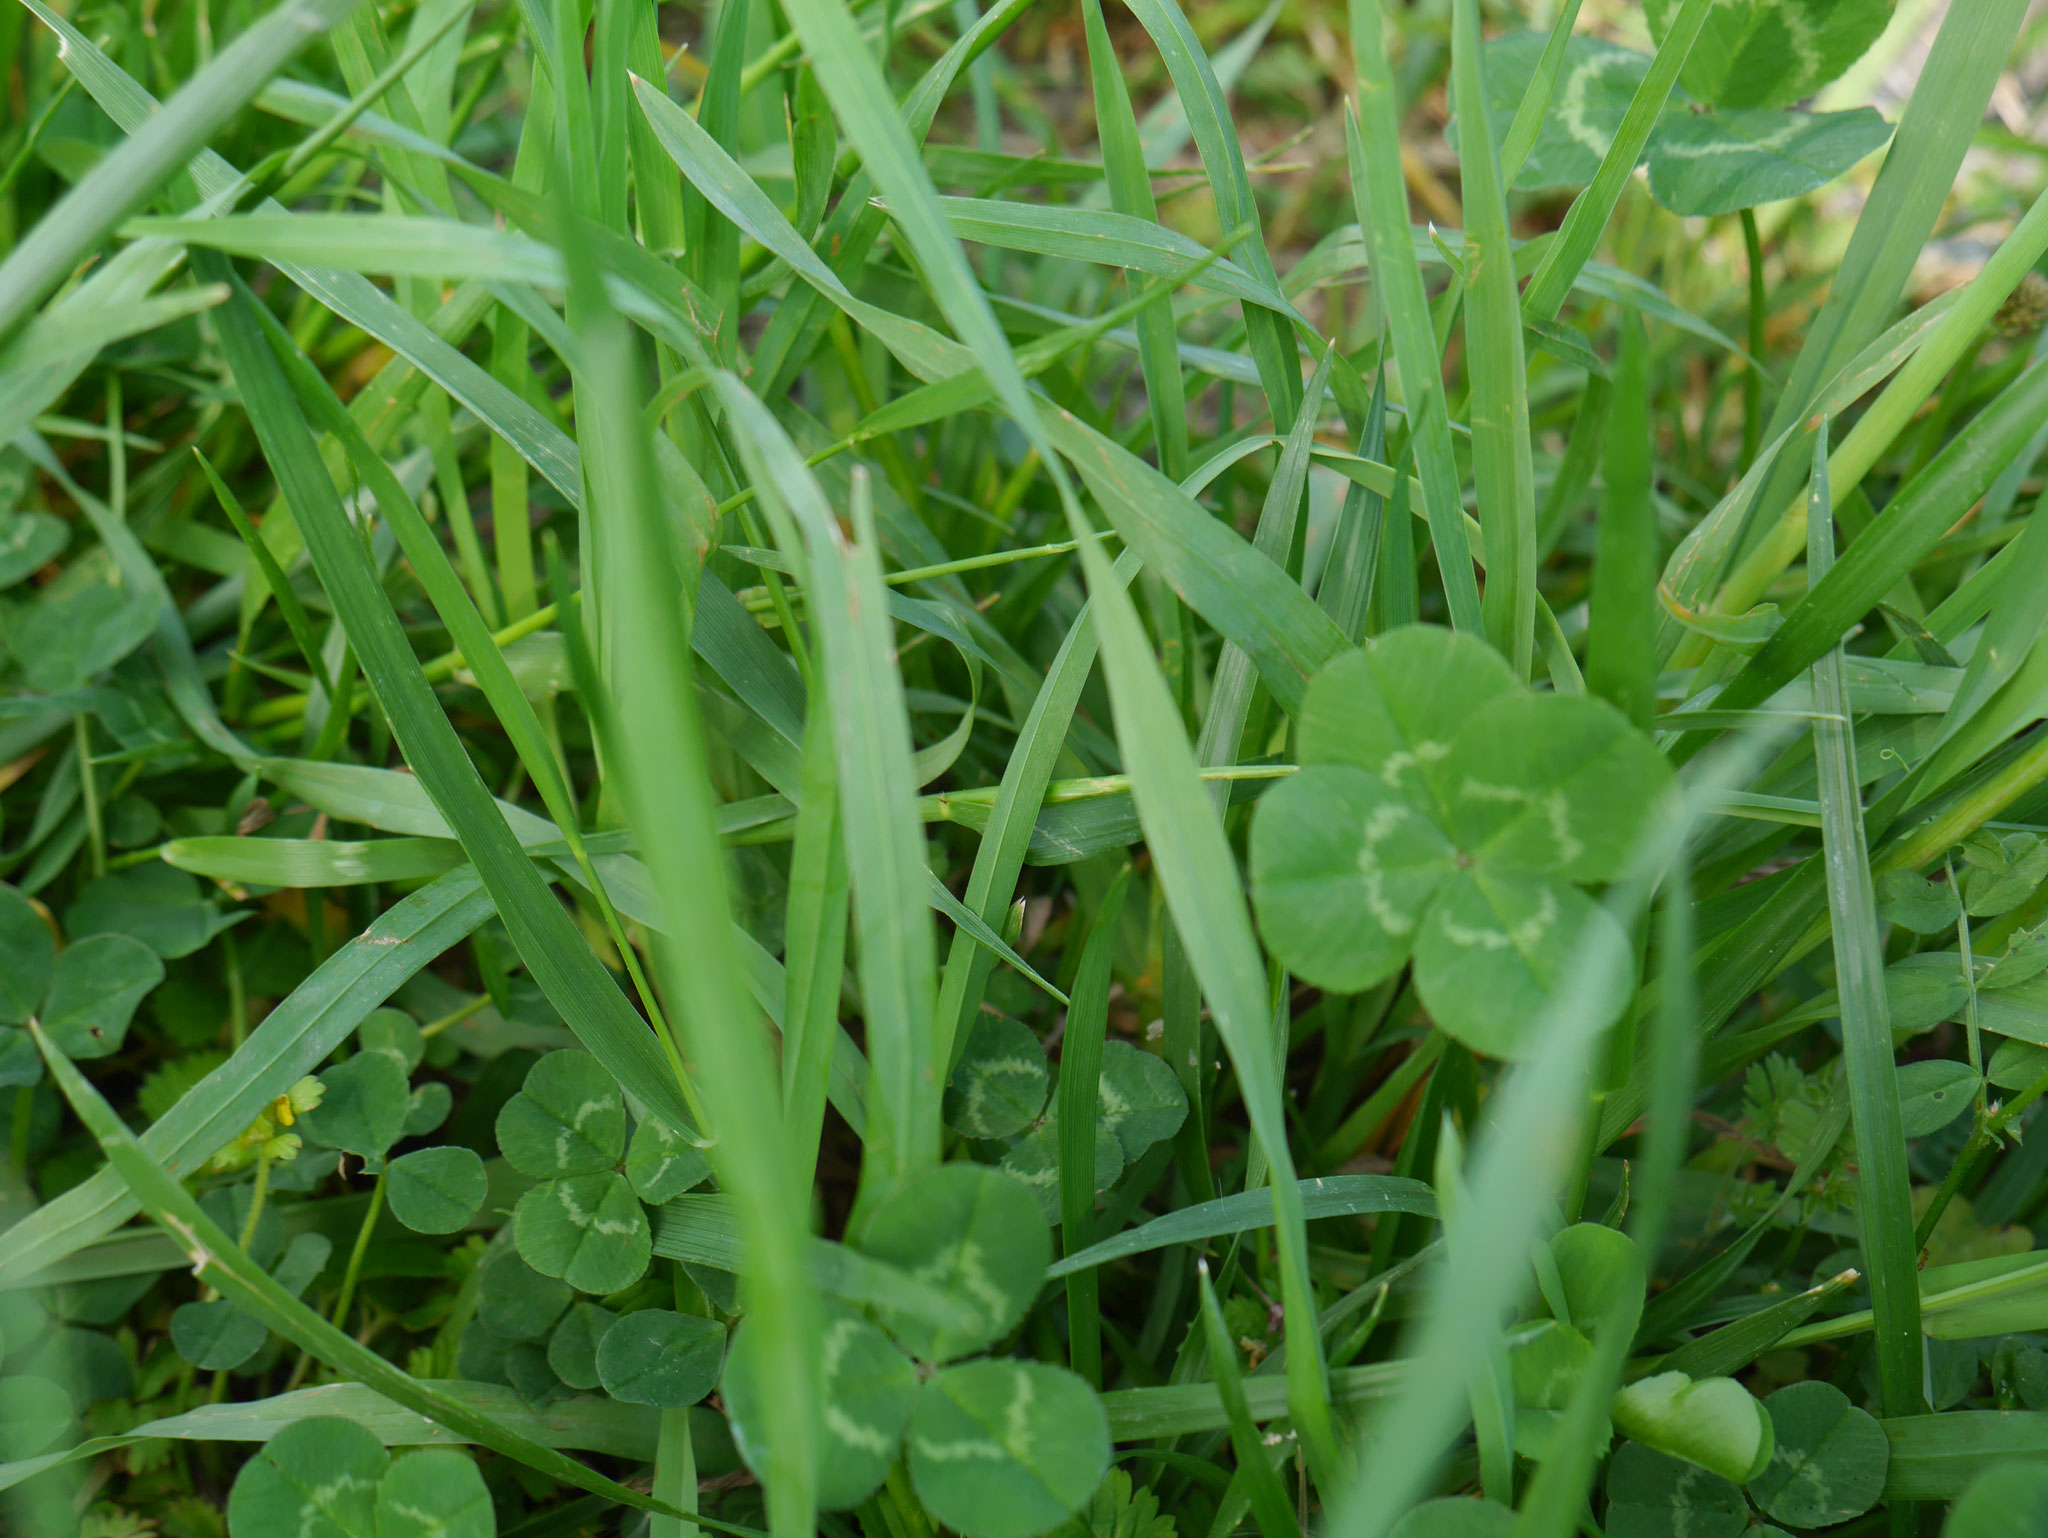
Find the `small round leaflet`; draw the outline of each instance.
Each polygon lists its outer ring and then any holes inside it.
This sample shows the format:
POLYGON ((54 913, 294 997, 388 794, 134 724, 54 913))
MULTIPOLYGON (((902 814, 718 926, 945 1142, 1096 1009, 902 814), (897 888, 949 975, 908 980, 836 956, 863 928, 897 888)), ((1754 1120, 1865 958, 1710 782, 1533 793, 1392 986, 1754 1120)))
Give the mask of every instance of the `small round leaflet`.
POLYGON ((231 1490, 227 1513, 230 1538, 362 1538, 376 1532, 377 1491, 391 1460, 377 1436, 358 1422, 338 1417, 312 1417, 286 1426, 242 1467, 231 1490))
MULTIPOLYGON (((915 1366, 878 1328, 850 1314, 840 1313, 827 1318, 820 1349, 823 1371, 818 1480, 818 1502, 824 1509, 846 1509, 865 1501, 880 1485, 899 1456, 902 1436, 919 1395, 915 1366)), ((720 1388, 740 1453, 757 1472, 766 1467, 765 1394, 754 1360, 748 1327, 743 1325, 734 1337, 720 1388)))
POLYGON ((726 1328, 714 1320, 650 1308, 624 1316, 604 1333, 596 1352, 596 1371, 606 1391, 615 1399, 665 1409, 679 1409, 702 1400, 718 1382, 726 1344, 726 1328))
POLYGON ((601 1294, 615 1292, 637 1281, 645 1272, 651 1256, 652 1238, 644 1211, 624 1175, 609 1171, 597 1174, 569 1176, 545 1182, 523 1194, 514 1210, 514 1236, 520 1255, 540 1273, 560 1278, 579 1291, 601 1294))
POLYGON ((1810 1380, 1779 1389, 1765 1401, 1776 1439, 1768 1465, 1748 1483, 1751 1495, 1767 1515, 1786 1526, 1804 1528, 1832 1526, 1867 1512, 1882 1493, 1889 1463, 1890 1442, 1877 1420, 1850 1402, 1846 1394, 1824 1380, 1810 1380))
POLYGON ((464 1228, 480 1209, 488 1190, 488 1179, 482 1159, 471 1149, 456 1144, 417 1150, 392 1161, 387 1170, 386 1198, 395 1217, 408 1228, 420 1233, 445 1234, 464 1228))
POLYGON ((1749 1526, 1749 1510, 1740 1486, 1722 1476, 1632 1442, 1619 1447, 1608 1467, 1605 1529, 1609 1538, 1739 1538, 1749 1526))
POLYGON ((491 1538, 497 1528, 493 1503, 476 1464, 466 1453, 450 1448, 427 1448, 401 1455, 381 1480, 376 1503, 377 1538, 491 1538))
POLYGON ((558 1051, 538 1061, 529 1072, 520 1091, 507 1100, 496 1121, 497 1140, 507 1160, 520 1172, 537 1179, 608 1171, 617 1163, 626 1143, 624 1101, 614 1081, 594 1057, 579 1051, 558 1051))
POLYGON ((969 1538, 1031 1538, 1064 1520, 1088 1501, 1107 1470, 1111 1449, 1107 1419, 1094 1393, 1082 1379, 1058 1367, 1013 1360, 988 1360, 945 1369, 920 1389, 907 1436, 908 1466, 918 1496, 936 1519, 969 1538))
POLYGON ((877 1209, 862 1243, 863 1250, 951 1293, 974 1314, 973 1324, 941 1329, 916 1311, 877 1305, 880 1321, 913 1353, 930 1361, 947 1361, 990 1346, 1019 1321, 1035 1295, 1052 1253, 1047 1221, 1028 1188, 1010 1174, 968 1163, 947 1163, 913 1176, 877 1209))

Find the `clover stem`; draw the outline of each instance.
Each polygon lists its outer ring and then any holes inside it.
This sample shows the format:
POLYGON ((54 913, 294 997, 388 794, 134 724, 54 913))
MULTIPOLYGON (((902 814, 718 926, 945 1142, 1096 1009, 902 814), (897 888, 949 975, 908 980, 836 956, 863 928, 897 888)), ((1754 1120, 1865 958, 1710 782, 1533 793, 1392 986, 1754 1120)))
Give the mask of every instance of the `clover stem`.
POLYGON ((349 1258, 335 1306, 330 1318, 336 1328, 341 1328, 349 1308, 372 1233, 381 1212, 386 1182, 386 1169, 380 1168, 371 1192, 369 1203, 349 1258))
POLYGON ((238 1239, 238 1246, 246 1253, 252 1244, 267 1196, 271 1162, 270 1144, 267 1140, 258 1151, 250 1208, 238 1239))

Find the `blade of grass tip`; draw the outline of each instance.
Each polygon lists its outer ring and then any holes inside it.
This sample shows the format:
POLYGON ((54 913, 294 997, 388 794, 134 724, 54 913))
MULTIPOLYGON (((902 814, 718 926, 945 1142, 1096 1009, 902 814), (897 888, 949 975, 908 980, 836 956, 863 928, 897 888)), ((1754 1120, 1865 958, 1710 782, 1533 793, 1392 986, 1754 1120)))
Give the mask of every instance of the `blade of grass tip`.
POLYGON ((1566 0, 1554 20, 1543 52, 1501 146, 1501 180, 1504 187, 1512 188, 1535 143, 1544 121, 1548 115, 1556 83, 1583 0, 1566 0))
MULTIPOLYGON (((1876 901, 1867 847, 1843 650, 1838 642, 1812 669, 1815 709, 1821 713, 1813 725, 1828 893, 1840 998, 1844 1058, 1856 1139, 1862 1244, 1876 1322, 1875 1340, 1883 1405, 1889 1417, 1924 1413, 1918 1262, 1876 901)), ((1823 581, 1835 555, 1827 460, 1827 424, 1824 419, 1815 437, 1808 519, 1809 581, 1823 581)))
MULTIPOLYGON (((783 1068, 784 1114, 801 1171, 815 1171, 836 1031, 849 916, 849 880, 838 809, 837 770, 829 701, 815 695, 809 703, 801 764, 801 797, 791 854, 784 951, 786 969, 783 1068)), ((987 957, 988 953, 963 931, 956 931, 954 944, 987 957)))
MULTIPOLYGON (((1117 211, 1156 221, 1157 208, 1128 88, 1103 18, 1100 0, 1086 0, 1083 13, 1098 134, 1111 206, 1117 211)), ((1148 306, 1135 320, 1141 365, 1160 469, 1177 482, 1187 474, 1188 430, 1184 389, 1171 305, 1148 306)))
POLYGON ((595 455, 613 464, 606 490, 620 498, 602 510, 614 532, 619 615, 636 641, 615 657, 616 722, 634 726, 613 731, 607 759, 620 768, 629 814, 669 924, 654 950, 670 1006, 679 1019, 716 1116, 710 1156, 722 1187, 732 1195, 750 1265, 742 1283, 760 1344, 756 1364, 766 1391, 766 1490, 771 1529, 781 1538, 810 1534, 815 1518, 820 1319, 809 1267, 808 1192, 797 1180, 767 1041, 729 943, 732 921, 702 728, 689 675, 689 645, 673 588, 665 515, 656 485, 650 436, 641 425, 634 338, 623 321, 607 309, 587 247, 572 236, 567 247, 572 282, 583 289, 577 334, 593 415, 582 417, 595 455))
POLYGON ((1614 389, 1613 418, 1606 436, 1603 497, 1599 516, 1588 637, 1587 686, 1592 693, 1610 701, 1638 726, 1648 729, 1655 704, 1657 665, 1655 652, 1657 556, 1657 519, 1652 493, 1652 455, 1647 342, 1640 316, 1624 311, 1614 389))
POLYGON ((280 323, 263 306, 251 306, 302 405, 320 419, 330 436, 341 444, 383 514, 466 665, 506 733, 526 773, 567 845, 651 1021, 673 1076, 692 1112, 692 1127, 703 1125, 705 1116, 640 961, 583 843, 574 796, 563 778, 548 733, 441 544, 395 475, 371 446, 318 371, 296 349, 280 323))
MULTIPOLYGON (((1088 930, 1073 983, 1061 1048, 1058 1099, 1058 1180, 1063 1256, 1075 1254, 1095 1243, 1096 1142, 1101 1106, 1101 1076, 1117 930, 1132 871, 1127 863, 1114 879, 1088 930)), ((1101 1329, 1096 1269, 1087 1267, 1069 1275, 1065 1281, 1071 1369, 1099 1390, 1102 1386, 1101 1329)))
MULTIPOLYGON (((1452 78, 1461 112, 1458 135, 1466 283, 1464 335, 1468 358, 1474 475, 1488 578, 1482 604, 1486 636, 1525 681, 1532 673, 1535 647, 1536 549, 1534 479, 1528 420, 1527 384, 1519 293, 1501 173, 1487 115, 1478 0, 1454 0, 1452 78)), ((1688 0, 1702 14, 1711 0, 1688 0)))
POLYGON ((1264 1538, 1300 1538, 1301 1528, 1247 1400, 1237 1357, 1238 1346, 1231 1340, 1211 1279, 1206 1259, 1196 1261, 1203 1329, 1215 1385, 1227 1417, 1239 1476, 1246 1482, 1253 1513, 1264 1538))
POLYGON ((0 340, 6 339, 106 236, 162 186, 302 48, 347 16, 358 0, 288 0, 243 33, 193 78, 151 120, 148 133, 133 134, 105 156, 26 234, 0 264, 0 340))
POLYGON ((1482 605, 1463 523, 1463 499, 1443 388, 1441 355, 1410 227, 1405 174, 1401 165, 1399 95, 1385 52, 1381 0, 1350 0, 1349 12, 1358 94, 1355 111, 1346 110, 1347 153, 1356 215, 1365 240, 1372 279, 1386 313, 1428 525, 1453 629, 1473 634, 1484 633, 1482 605))
POLYGON ((663 1509, 646 1496, 602 1476, 562 1454, 503 1427, 495 1418, 422 1382, 325 1321, 254 1262, 147 1153, 101 1095, 36 1024, 29 1026, 58 1086, 145 1211, 170 1234, 191 1261, 195 1275, 295 1345, 341 1373, 464 1438, 524 1464, 545 1476, 641 1510, 663 1509))
MULTIPOLYGON (((239 288, 218 317, 220 336, 254 430, 302 532, 320 577, 406 758, 474 862, 534 979, 586 1045, 629 1090, 679 1129, 692 1125, 689 1111, 653 1032, 626 1001, 513 837, 435 697, 320 456, 246 291, 239 288)), ((195 250, 194 263, 222 282, 233 276, 223 257, 195 250)))
MULTIPOLYGON (((1815 412, 1815 398, 1828 380, 1886 327, 1944 208, 2028 8, 2027 0, 1983 0, 1945 13, 1820 311, 1814 317, 1763 434, 1767 444, 1815 412)), ((1799 498, 1804 466, 1795 454, 1773 465, 1749 513, 1768 518, 1799 498)), ((1747 554, 1752 540, 1747 532, 1736 543, 1737 554, 1747 554)))
POLYGON ((317 685, 332 697, 335 685, 326 667, 310 618, 297 594, 231 489, 223 482, 202 450, 195 445, 192 451, 234 529, 256 563, 317 685))
MULTIPOLYGON (((1527 313, 1540 320, 1553 320, 1586 264, 1590 260, 1662 114, 1715 0, 1686 0, 1670 23, 1590 184, 1573 203, 1530 278, 1522 304, 1527 313)), ((1460 117, 1461 141, 1465 121, 1483 121, 1483 110, 1475 110, 1469 119, 1460 117)), ((1482 97, 1464 97, 1460 99, 1481 103, 1482 97)))
MULTIPOLYGON (((934 1019, 934 943, 927 903, 929 876, 922 823, 917 816, 911 737, 876 544, 870 528, 849 545, 816 478, 764 404, 733 376, 721 373, 714 379, 743 462, 809 597, 834 727, 847 868, 850 879, 871 1074, 860 1203, 863 1210, 902 1177, 938 1159, 942 1086, 934 1019)), ((863 473, 854 478, 855 523, 872 523, 871 488, 863 473)))

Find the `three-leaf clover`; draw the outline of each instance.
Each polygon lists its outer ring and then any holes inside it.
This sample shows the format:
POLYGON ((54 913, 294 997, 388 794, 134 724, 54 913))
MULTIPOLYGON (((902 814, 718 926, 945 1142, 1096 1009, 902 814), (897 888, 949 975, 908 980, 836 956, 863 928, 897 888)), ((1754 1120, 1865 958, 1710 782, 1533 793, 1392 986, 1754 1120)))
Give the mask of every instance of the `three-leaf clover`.
POLYGON ((1300 721, 1302 771, 1267 794, 1252 819, 1251 866, 1254 901, 1268 946, 1292 971, 1319 987, 1355 993, 1391 976, 1413 957, 1418 994, 1441 1029, 1478 1051, 1512 1058, 1534 1047, 1532 1033, 1570 981, 1591 982, 1577 1004, 1612 1020, 1626 1001, 1626 946, 1617 924, 1575 883, 1609 881, 1621 873, 1671 773, 1651 741, 1603 701, 1528 692, 1496 653, 1475 638, 1417 625, 1331 663, 1309 686, 1300 721))

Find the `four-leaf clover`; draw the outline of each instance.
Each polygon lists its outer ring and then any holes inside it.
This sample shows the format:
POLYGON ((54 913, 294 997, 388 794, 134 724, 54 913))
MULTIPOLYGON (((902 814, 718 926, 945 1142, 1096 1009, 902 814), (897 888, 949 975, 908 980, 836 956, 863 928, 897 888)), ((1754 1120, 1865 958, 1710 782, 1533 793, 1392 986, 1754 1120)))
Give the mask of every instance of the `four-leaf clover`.
POLYGON ((1619 876, 1670 773, 1652 742, 1603 701, 1526 691, 1500 657, 1477 639, 1419 625, 1390 633, 1371 648, 1338 658, 1311 683, 1300 718, 1301 772, 1266 795, 1252 822, 1251 863, 1254 900, 1267 944, 1295 973, 1318 986, 1351 993, 1383 981, 1412 958, 1419 995, 1441 1029, 1476 1050, 1510 1058, 1528 1051, 1547 1008, 1576 980, 1589 988, 1574 1004, 1612 1020, 1626 999, 1627 946, 1617 924, 1577 886, 1619 876))

